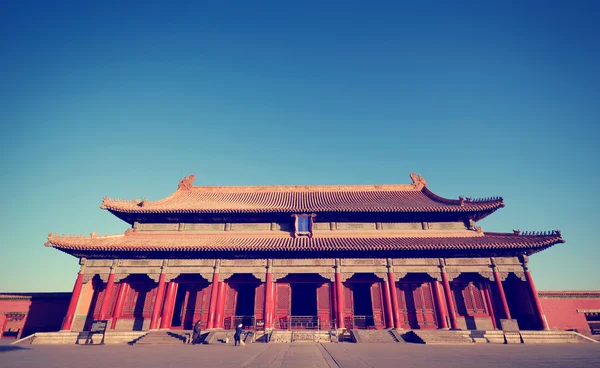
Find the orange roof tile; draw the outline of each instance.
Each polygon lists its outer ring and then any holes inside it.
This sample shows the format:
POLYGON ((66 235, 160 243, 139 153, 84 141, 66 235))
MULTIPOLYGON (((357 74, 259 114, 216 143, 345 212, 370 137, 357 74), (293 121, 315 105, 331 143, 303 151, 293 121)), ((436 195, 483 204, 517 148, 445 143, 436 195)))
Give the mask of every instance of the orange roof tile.
POLYGON ((390 233, 380 235, 370 234, 353 235, 349 234, 316 235, 311 238, 304 237, 296 238, 287 233, 253 235, 249 234, 189 234, 174 232, 150 233, 129 231, 121 235, 83 237, 75 236, 58 236, 50 235, 46 245, 74 254, 78 251, 125 252, 181 251, 186 252, 277 252, 344 251, 419 251, 454 250, 518 250, 533 253, 547 248, 555 244, 564 242, 559 232, 531 235, 522 235, 514 233, 480 233, 464 231, 453 235, 442 232, 425 237, 416 237, 403 234, 394 235, 390 233))
POLYGON ((492 212, 504 206, 503 199, 499 197, 480 200, 463 199, 453 200, 438 196, 429 190, 424 179, 420 176, 412 174, 413 184, 387 185, 301 186, 193 186, 194 174, 180 182, 178 190, 168 197, 157 201, 117 200, 105 198, 101 207, 112 212, 131 213, 249 213, 272 212, 442 212, 460 212, 464 213, 483 212, 492 212))

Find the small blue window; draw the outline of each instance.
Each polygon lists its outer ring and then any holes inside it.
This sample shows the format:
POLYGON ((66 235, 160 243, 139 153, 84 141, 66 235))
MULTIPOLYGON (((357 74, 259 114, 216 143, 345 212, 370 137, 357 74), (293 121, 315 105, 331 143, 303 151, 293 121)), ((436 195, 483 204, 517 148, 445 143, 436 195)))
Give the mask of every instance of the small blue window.
POLYGON ((299 216, 298 219, 298 232, 309 232, 309 217, 307 216, 299 216))

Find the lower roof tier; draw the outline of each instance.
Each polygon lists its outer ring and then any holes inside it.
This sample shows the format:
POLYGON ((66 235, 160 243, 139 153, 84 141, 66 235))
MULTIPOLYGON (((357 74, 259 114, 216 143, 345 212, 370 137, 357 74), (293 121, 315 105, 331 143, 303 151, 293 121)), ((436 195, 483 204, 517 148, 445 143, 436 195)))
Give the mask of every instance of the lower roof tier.
POLYGON ((415 237, 402 234, 373 235, 369 234, 356 235, 338 234, 334 236, 302 237, 245 234, 233 235, 184 234, 177 232, 148 233, 128 231, 124 234, 118 235, 83 237, 84 236, 59 236, 49 235, 46 246, 50 246, 77 257, 108 258, 123 256, 146 258, 167 257, 171 254, 175 257, 186 256, 196 258, 223 256, 238 258, 247 258, 271 256, 284 257, 322 257, 328 255, 342 256, 346 255, 370 257, 383 254, 393 254, 408 257, 427 254, 432 255, 481 256, 533 254, 559 243, 565 242, 557 231, 524 235, 516 233, 441 232, 436 235, 415 237))

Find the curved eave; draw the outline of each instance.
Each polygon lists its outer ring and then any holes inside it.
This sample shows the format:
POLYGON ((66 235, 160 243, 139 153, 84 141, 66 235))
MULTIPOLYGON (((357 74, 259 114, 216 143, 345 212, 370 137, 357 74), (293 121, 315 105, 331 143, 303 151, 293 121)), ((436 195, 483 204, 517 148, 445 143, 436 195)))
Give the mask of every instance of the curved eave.
POLYGON ((45 244, 70 254, 77 255, 89 252, 112 253, 131 252, 142 253, 167 252, 200 253, 207 254, 233 252, 233 253, 270 254, 274 253, 300 256, 312 252, 326 253, 333 252, 342 254, 355 252, 376 253, 392 252, 397 253, 407 253, 424 252, 429 253, 442 252, 473 253, 500 253, 533 254, 565 241, 558 235, 522 235, 498 233, 488 233, 483 236, 453 237, 373 237, 329 237, 295 238, 288 236, 192 236, 188 235, 156 236, 119 235, 115 236, 90 238, 52 238, 45 244))

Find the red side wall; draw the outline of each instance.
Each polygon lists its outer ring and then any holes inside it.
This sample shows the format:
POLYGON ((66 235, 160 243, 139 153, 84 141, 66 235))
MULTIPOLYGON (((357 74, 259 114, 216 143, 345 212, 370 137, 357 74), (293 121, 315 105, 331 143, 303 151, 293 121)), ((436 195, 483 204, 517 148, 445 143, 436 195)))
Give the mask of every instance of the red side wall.
POLYGON ((4 313, 19 312, 23 312, 27 315, 20 325, 21 330, 21 337, 25 337, 33 333, 38 332, 58 331, 66 314, 70 299, 71 293, 9 293, 0 295, 0 329, 4 326, 6 318, 4 313))
POLYGON ((576 330, 580 333, 586 335, 591 336, 591 332, 585 317, 585 314, 577 312, 577 310, 600 310, 600 297, 596 298, 579 298, 573 297, 565 298, 547 297, 540 293, 540 300, 549 325, 551 329, 564 330, 576 330))

